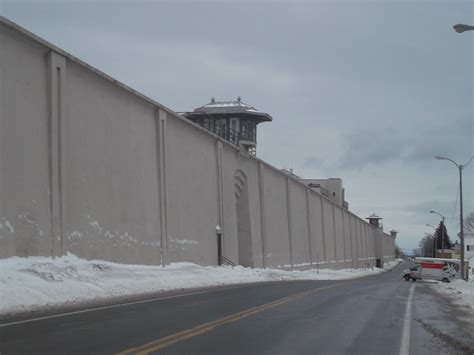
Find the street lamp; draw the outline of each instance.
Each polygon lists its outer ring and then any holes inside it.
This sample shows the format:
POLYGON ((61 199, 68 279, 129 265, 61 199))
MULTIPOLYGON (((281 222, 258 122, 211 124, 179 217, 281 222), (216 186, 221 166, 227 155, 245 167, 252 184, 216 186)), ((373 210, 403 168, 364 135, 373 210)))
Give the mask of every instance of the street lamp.
POLYGON ((215 230, 216 228, 217 244, 218 263, 218 267, 222 265, 222 228, 218 225, 217 224, 215 230))
POLYGON ((464 258, 465 254, 464 239, 463 216, 463 206, 462 183, 462 170, 473 160, 474 156, 471 157, 467 163, 463 165, 458 163, 452 159, 440 156, 435 156, 436 159, 441 160, 446 160, 452 163, 458 168, 459 172, 459 179, 460 201, 460 231, 461 253, 461 275, 463 280, 467 281, 467 278, 464 273, 464 258))
POLYGON ((457 24, 453 26, 453 29, 458 33, 462 33, 466 31, 470 31, 474 30, 474 26, 472 26, 464 24, 457 24))
POLYGON ((445 226, 445 217, 438 212, 431 210, 430 213, 439 215, 442 219, 443 226, 441 230, 441 235, 442 243, 443 256, 444 254, 444 240, 445 238, 444 234, 445 226))

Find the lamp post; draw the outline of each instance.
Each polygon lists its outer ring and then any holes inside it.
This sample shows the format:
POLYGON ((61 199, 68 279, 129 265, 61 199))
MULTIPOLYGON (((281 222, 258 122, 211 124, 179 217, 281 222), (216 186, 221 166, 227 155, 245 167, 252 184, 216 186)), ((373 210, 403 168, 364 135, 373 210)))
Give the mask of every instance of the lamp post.
POLYGON ((463 206, 462 183, 462 170, 473 160, 474 156, 471 157, 467 163, 463 165, 458 163, 452 159, 440 156, 435 156, 436 159, 449 161, 455 165, 458 169, 459 173, 459 179, 460 201, 460 231, 461 253, 461 276, 463 280, 467 281, 468 277, 464 272, 464 258, 465 254, 464 239, 463 216, 463 206))
POLYGON ((445 217, 438 212, 431 210, 430 213, 439 215, 442 219, 443 227, 441 229, 441 237, 442 241, 441 246, 442 246, 443 254, 444 256, 444 241, 445 237, 444 233, 445 227, 445 217))
POLYGON ((472 31, 474 30, 474 26, 463 24, 457 24, 453 26, 453 29, 458 33, 462 33, 466 31, 472 31))
POLYGON ((216 225, 217 246, 218 262, 218 266, 221 266, 222 264, 222 228, 218 225, 216 225))

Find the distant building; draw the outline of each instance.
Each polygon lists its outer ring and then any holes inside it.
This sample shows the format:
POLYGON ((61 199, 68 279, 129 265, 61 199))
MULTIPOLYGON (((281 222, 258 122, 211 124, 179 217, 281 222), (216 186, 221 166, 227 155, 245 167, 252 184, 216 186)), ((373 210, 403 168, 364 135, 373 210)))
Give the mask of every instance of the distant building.
POLYGON ((469 260, 470 259, 474 258, 474 232, 464 232, 464 236, 465 252, 465 258, 469 260))
POLYGON ((272 117, 267 113, 259 111, 252 106, 244 103, 239 96, 236 101, 215 101, 214 96, 209 103, 196 109, 192 112, 180 113, 185 117, 232 143, 239 146, 243 150, 254 156, 256 155, 257 135, 257 126, 259 123, 272 121, 272 117))
POLYGON ((437 249, 436 252, 436 257, 440 258, 451 259, 460 259, 460 251, 457 251, 453 249, 437 249))
POLYGON ((342 186, 342 178, 329 178, 327 179, 301 179, 299 180, 309 187, 318 192, 343 208, 348 209, 349 207, 348 203, 345 199, 345 190, 342 186))
POLYGON ((455 252, 459 252, 461 251, 461 247, 460 243, 456 240, 453 246, 452 245, 452 250, 457 251, 455 252))
MULTIPOLYGON (((465 259, 468 260, 474 257, 474 231, 464 231, 464 245, 465 251, 464 249, 465 259)), ((460 243, 459 246, 459 251, 461 250, 460 247, 460 243)))

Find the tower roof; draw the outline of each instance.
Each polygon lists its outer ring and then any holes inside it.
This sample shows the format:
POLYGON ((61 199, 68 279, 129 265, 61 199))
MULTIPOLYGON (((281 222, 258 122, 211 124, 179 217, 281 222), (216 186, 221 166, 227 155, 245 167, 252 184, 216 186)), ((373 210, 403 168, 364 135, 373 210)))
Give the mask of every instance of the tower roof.
POLYGON ((368 219, 378 219, 376 220, 384 219, 378 216, 374 213, 368 217, 365 218, 368 219))
POLYGON ((192 113, 201 113, 209 115, 218 114, 218 115, 227 114, 236 114, 240 115, 251 116, 255 119, 261 121, 272 121, 272 117, 267 113, 259 111, 252 106, 243 102, 239 96, 236 101, 217 101, 213 98, 211 98, 211 102, 203 106, 196 108, 192 113))

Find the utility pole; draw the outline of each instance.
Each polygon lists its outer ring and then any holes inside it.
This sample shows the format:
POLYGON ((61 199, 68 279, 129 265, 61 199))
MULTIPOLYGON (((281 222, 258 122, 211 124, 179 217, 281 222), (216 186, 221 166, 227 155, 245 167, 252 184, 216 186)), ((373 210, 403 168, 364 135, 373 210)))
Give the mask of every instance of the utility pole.
MULTIPOLYGON (((460 230, 461 252, 461 272, 463 280, 468 281, 469 273, 466 275, 464 275, 464 242, 463 213, 462 188, 462 169, 468 165, 472 160, 474 156, 472 156, 468 162, 463 166, 448 158, 440 156, 436 156, 435 159, 449 160, 458 167, 459 171, 459 177, 460 199, 460 230)), ((458 33, 462 33, 468 31, 474 31, 474 26, 470 25, 462 24, 457 24, 452 27, 458 33)))
POLYGON ((467 163, 463 165, 458 163, 452 159, 440 156, 435 156, 436 159, 443 160, 447 160, 454 164, 458 168, 459 174, 459 179, 460 201, 460 231, 461 253, 461 275, 463 280, 468 281, 468 275, 465 275, 465 268, 464 264, 465 254, 464 238, 463 217, 463 204, 462 181, 462 170, 473 160, 474 156, 471 157, 467 163))

